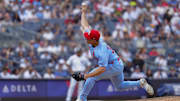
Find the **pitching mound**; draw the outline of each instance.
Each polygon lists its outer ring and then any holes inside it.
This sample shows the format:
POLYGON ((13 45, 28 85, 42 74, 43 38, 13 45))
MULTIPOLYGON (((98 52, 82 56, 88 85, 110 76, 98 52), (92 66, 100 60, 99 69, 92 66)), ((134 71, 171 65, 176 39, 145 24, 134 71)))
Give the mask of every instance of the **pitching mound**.
MULTIPOLYGON (((158 97, 152 98, 142 99, 138 99, 134 101, 180 101, 180 96, 166 96, 164 97, 158 97)), ((132 101, 131 99, 130 101, 132 101)))

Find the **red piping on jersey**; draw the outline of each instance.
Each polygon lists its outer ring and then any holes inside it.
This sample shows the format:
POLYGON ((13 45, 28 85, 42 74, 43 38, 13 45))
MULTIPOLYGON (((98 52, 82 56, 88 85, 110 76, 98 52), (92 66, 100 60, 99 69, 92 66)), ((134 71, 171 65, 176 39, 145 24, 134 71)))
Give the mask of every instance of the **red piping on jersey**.
POLYGON ((119 62, 120 58, 119 56, 118 59, 117 59, 120 65, 122 63, 119 62))
MULTIPOLYGON (((119 63, 120 65, 119 59, 120 61, 120 57, 118 57, 117 60, 119 63)), ((114 61, 111 62, 107 64, 114 64, 114 61)))

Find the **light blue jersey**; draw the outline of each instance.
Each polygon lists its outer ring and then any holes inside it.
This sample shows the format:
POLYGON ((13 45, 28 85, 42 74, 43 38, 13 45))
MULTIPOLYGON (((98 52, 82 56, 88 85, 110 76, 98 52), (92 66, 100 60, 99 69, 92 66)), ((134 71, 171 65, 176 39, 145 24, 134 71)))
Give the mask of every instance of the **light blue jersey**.
POLYGON ((100 38, 98 46, 94 47, 90 44, 89 45, 90 51, 92 55, 96 60, 97 58, 99 68, 100 67, 104 67, 108 68, 109 66, 107 65, 112 65, 114 64, 115 66, 115 62, 120 60, 120 64, 122 64, 122 62, 119 58, 119 57, 115 51, 101 39, 100 38))

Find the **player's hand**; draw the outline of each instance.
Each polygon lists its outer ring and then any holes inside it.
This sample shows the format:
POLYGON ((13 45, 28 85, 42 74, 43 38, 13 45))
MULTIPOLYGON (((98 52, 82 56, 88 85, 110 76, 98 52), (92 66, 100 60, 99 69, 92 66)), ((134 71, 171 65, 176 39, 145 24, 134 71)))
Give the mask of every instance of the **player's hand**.
POLYGON ((82 13, 85 13, 87 10, 87 3, 83 2, 81 8, 82 13))
POLYGON ((76 81, 80 81, 85 80, 84 75, 85 74, 79 73, 75 73, 71 75, 76 81))

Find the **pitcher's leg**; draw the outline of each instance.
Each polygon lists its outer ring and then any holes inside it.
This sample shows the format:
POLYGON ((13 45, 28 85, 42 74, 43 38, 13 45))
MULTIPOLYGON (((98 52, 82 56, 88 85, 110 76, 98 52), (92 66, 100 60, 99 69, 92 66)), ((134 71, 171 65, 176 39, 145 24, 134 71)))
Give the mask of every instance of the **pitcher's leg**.
POLYGON ((67 94, 66 101, 71 101, 72 95, 74 91, 74 89, 76 85, 77 81, 72 78, 70 80, 70 84, 67 94))
POLYGON ((111 77, 111 80, 114 85, 114 87, 115 85, 117 89, 126 88, 131 88, 135 86, 140 87, 140 81, 139 80, 137 81, 124 81, 124 74, 121 72, 119 75, 111 77))
POLYGON ((96 81, 96 80, 93 76, 92 78, 88 78, 85 83, 81 93, 80 95, 80 99, 83 101, 87 101, 87 97, 94 85, 96 81))
POLYGON ((140 87, 140 83, 139 80, 137 81, 124 81, 118 86, 119 90, 121 88, 131 88, 137 86, 135 87, 140 87))
POLYGON ((152 86, 150 84, 149 85, 145 79, 141 79, 137 81, 124 81, 124 76, 122 72, 121 74, 117 76, 113 76, 111 79, 111 80, 118 90, 119 89, 127 88, 136 87, 134 86, 144 88, 148 94, 152 96, 153 94, 154 96, 154 91, 152 86))
MULTIPOLYGON (((103 78, 109 78, 117 74, 112 70, 108 70, 98 76, 92 77, 87 79, 83 87, 80 97, 81 100, 86 101, 87 101, 87 97, 94 85, 96 81, 97 81, 103 78)), ((91 72, 95 71, 97 68, 96 68, 91 71, 91 72)))

